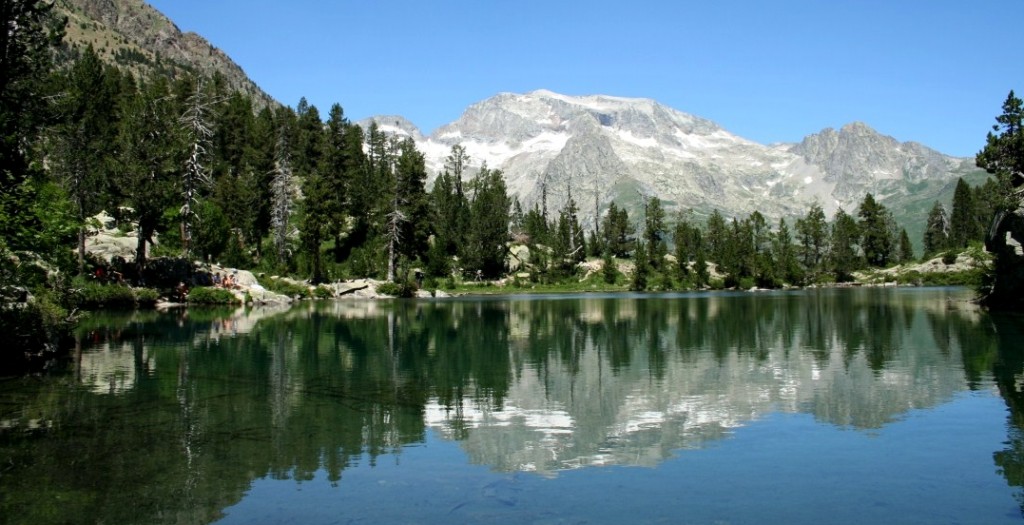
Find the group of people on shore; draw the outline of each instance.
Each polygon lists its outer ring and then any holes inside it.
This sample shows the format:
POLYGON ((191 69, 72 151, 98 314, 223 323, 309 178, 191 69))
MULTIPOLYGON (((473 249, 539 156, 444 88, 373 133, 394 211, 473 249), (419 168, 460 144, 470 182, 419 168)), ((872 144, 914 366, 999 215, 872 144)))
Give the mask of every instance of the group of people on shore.
POLYGON ((231 274, 221 274, 220 272, 213 274, 212 279, 213 286, 228 289, 235 289, 239 287, 235 277, 231 274))
POLYGON ((120 284, 124 284, 125 281, 122 273, 112 268, 108 270, 105 266, 100 265, 95 268, 92 276, 95 281, 104 284, 111 283, 120 284))

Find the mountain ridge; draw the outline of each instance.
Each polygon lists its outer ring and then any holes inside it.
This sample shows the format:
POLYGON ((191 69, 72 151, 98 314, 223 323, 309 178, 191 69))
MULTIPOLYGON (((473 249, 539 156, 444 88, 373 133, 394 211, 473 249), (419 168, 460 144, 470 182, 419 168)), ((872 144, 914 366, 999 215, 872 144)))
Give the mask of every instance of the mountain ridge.
MULTIPOLYGON (((478 167, 485 161, 489 167, 502 169, 510 181, 510 189, 528 203, 537 200, 538 180, 548 184, 549 190, 560 185, 582 187, 596 182, 606 187, 625 182, 663 200, 692 208, 718 209, 739 216, 757 210, 771 217, 791 216, 795 210, 777 199, 788 198, 802 210, 815 200, 831 214, 838 208, 853 209, 866 192, 879 193, 884 198, 913 197, 909 191, 897 196, 900 185, 942 185, 974 170, 971 159, 948 156, 914 141, 900 142, 862 122, 851 122, 838 129, 829 128, 807 135, 801 142, 764 145, 733 134, 712 121, 671 108, 651 99, 602 95, 570 96, 541 89, 522 94, 504 92, 469 106, 456 121, 442 125, 428 136, 409 122, 399 134, 412 136, 425 154, 433 178, 443 169, 443 160, 453 145, 461 144, 478 167), (777 200, 771 203, 758 202, 766 198, 777 200)), ((373 117, 361 121, 363 125, 384 119, 373 117)))

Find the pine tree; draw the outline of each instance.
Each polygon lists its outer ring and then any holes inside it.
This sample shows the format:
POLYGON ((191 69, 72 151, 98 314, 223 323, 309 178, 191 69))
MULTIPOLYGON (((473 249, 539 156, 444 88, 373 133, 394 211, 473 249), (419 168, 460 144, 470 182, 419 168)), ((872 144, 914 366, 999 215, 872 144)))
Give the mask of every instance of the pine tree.
POLYGON ((814 204, 805 217, 797 220, 796 227, 801 262, 811 282, 815 282, 824 270, 824 264, 829 247, 829 229, 824 212, 820 205, 814 204))
POLYGON ((948 248, 949 244, 949 221, 944 206, 936 200, 928 216, 923 241, 924 251, 925 257, 934 255, 948 248))
POLYGON ((852 273, 861 267, 861 260, 858 256, 857 243, 861 236, 860 229, 855 219, 840 208, 833 217, 829 257, 829 261, 833 274, 834 279, 838 282, 846 282, 852 280, 852 273))
POLYGON ((414 142, 410 137, 401 142, 399 155, 397 159, 395 177, 396 207, 406 219, 401 228, 401 236, 402 240, 398 253, 410 260, 415 260, 425 255, 430 231, 430 205, 425 187, 427 177, 426 172, 424 155, 416 149, 414 142))
POLYGON ((617 207, 613 201, 610 205, 602 227, 603 241, 614 257, 627 258, 635 248, 635 228, 630 221, 627 209, 617 207))
POLYGON ((467 269, 474 271, 479 270, 481 275, 486 278, 495 278, 500 276, 504 270, 507 251, 509 217, 511 204, 502 172, 498 170, 490 170, 484 165, 473 181, 474 191, 470 207, 472 228, 468 233, 465 263, 467 269))
POLYGON ((1024 104, 1011 90, 1002 106, 1003 113, 996 118, 997 123, 987 135, 985 148, 976 156, 976 165, 995 175, 998 182, 992 201, 995 212, 990 231, 986 239, 986 248, 995 255, 989 279, 991 286, 983 300, 986 305, 995 308, 1021 308, 1024 304, 1024 260, 1017 251, 1024 235, 1024 219, 1021 209, 1024 204, 1024 104), (1007 237, 1012 237, 1015 243, 1007 242, 1007 237))
POLYGON ((860 218, 859 227, 861 234, 861 244, 866 262, 870 265, 878 267, 883 267, 887 265, 893 254, 893 240, 890 228, 890 219, 888 210, 874 199, 872 194, 868 192, 857 211, 860 218))
POLYGON ((665 240, 665 213, 657 196, 646 200, 645 204, 644 241, 646 248, 646 253, 642 255, 647 257, 648 265, 656 270, 661 270, 664 263, 667 247, 665 240))
POLYGON ((352 126, 345 117, 341 104, 333 104, 329 112, 327 122, 324 129, 323 153, 318 171, 324 179, 325 190, 329 195, 325 204, 325 214, 327 221, 324 235, 335 240, 334 256, 335 262, 340 262, 344 253, 342 237, 346 232, 349 190, 355 171, 351 168, 349 159, 350 149, 347 136, 352 126))
POLYGON ((55 127, 56 145, 52 160, 63 186, 74 203, 78 228, 78 273, 84 272, 86 219, 99 211, 100 203, 106 191, 108 162, 113 157, 114 133, 116 129, 110 124, 116 121, 114 96, 107 88, 104 66, 90 44, 68 72, 66 95, 60 99, 59 111, 63 120, 55 127))
POLYGON ((695 280, 694 282, 697 287, 703 287, 709 284, 710 280, 710 276, 703 245, 700 245, 695 253, 694 260, 692 267, 695 280))
POLYGON ((610 250, 605 249, 602 259, 602 278, 606 284, 613 284, 617 281, 618 273, 615 261, 611 254, 610 250))
POLYGON ((773 258, 777 268, 776 277, 783 282, 791 284, 800 284, 803 280, 803 273, 797 258, 797 254, 788 225, 784 219, 780 219, 779 226, 773 238, 772 250, 773 258))
POLYGON ((118 143, 121 149, 119 176, 120 188, 133 212, 133 218, 137 224, 138 236, 135 264, 140 278, 146 265, 147 255, 146 243, 151 243, 165 209, 173 204, 177 181, 183 162, 181 129, 176 120, 181 110, 173 104, 166 81, 158 77, 142 88, 132 101, 122 122, 118 143))
POLYGON ((634 270, 630 284, 630 291, 643 291, 647 289, 650 270, 647 257, 643 254, 646 254, 646 247, 641 239, 636 242, 637 257, 635 259, 635 265, 634 270))
POLYGON ((986 137, 986 145, 976 156, 977 166, 996 176, 999 183, 1000 199, 997 206, 997 211, 1015 210, 1021 203, 1022 192, 1020 188, 1024 185, 1024 102, 1011 90, 1002 106, 1003 113, 996 118, 996 123, 986 137))
POLYGON ((905 263, 913 261, 914 259, 913 247, 908 234, 904 227, 900 232, 898 246, 898 254, 900 263, 905 263))
POLYGON ((982 240, 982 227, 978 220, 976 206, 973 193, 970 187, 961 177, 955 189, 950 220, 949 246, 956 249, 966 248, 971 241, 982 240))
POLYGON ((724 264, 727 257, 727 245, 729 234, 724 217, 716 208, 709 217, 705 228, 706 254, 712 261, 720 265, 724 264))

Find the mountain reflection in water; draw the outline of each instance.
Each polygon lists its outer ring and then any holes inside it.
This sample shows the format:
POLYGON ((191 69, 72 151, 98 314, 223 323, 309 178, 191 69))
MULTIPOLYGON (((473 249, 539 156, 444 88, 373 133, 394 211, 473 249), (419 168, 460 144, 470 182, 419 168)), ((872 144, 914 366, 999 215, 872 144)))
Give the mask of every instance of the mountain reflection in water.
POLYGON ((1014 487, 1024 483, 1020 338, 1019 320, 994 317, 969 305, 970 293, 955 289, 893 290, 864 289, 742 294, 562 296, 379 302, 348 301, 304 303, 288 309, 223 310, 96 316, 83 327, 74 365, 66 376, 2 380, 0 391, 0 515, 42 524, 85 514, 105 522, 209 522, 240 499, 255 478, 310 480, 322 469, 333 484, 341 483, 345 470, 425 441, 428 430, 459 443, 471 461, 499 471, 530 471, 553 477, 563 470, 604 465, 656 465, 668 458, 728 437, 737 428, 776 412, 811 414, 819 422, 857 430, 878 429, 914 410, 945 404, 963 391, 997 387, 1010 408, 1008 448, 994 453, 995 464, 1014 487))

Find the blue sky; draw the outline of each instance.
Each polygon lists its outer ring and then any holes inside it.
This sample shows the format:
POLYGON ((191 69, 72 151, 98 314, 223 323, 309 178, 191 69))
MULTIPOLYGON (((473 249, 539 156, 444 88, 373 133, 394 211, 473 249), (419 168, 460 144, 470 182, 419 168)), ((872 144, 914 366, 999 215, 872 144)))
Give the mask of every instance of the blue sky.
POLYGON ((1010 89, 1024 96, 1024 0, 949 1, 945 0, 695 1, 499 1, 197 0, 148 0, 185 31, 195 31, 226 52, 272 97, 294 107, 303 95, 325 115, 332 103, 340 103, 351 120, 382 114, 404 115, 426 133, 459 117, 465 107, 501 92, 526 92, 542 88, 570 95, 600 94, 650 98, 684 112, 711 119, 735 134, 763 143, 797 141, 824 128, 860 121, 901 141, 914 140, 951 155, 973 156, 980 148, 1010 89))

